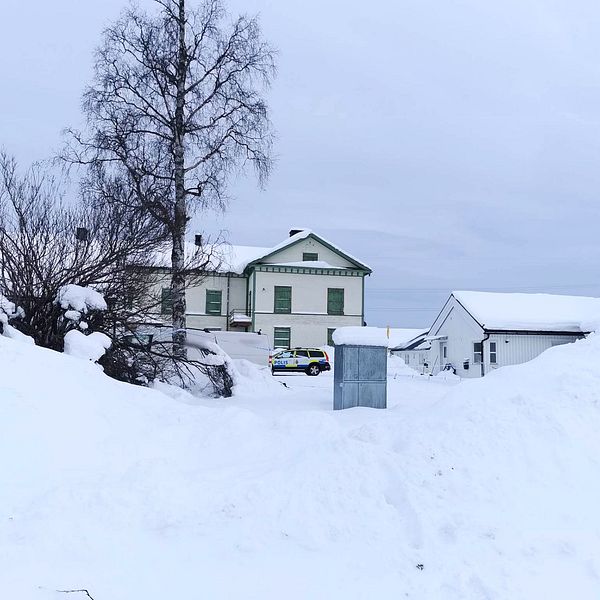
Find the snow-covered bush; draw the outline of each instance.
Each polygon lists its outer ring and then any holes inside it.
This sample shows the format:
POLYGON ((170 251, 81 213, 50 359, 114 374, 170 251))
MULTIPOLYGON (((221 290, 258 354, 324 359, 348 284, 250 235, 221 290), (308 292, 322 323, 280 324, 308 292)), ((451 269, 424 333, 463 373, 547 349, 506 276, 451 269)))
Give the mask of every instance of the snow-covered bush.
POLYGON ((97 362, 111 346, 111 339, 106 335, 100 332, 92 332, 88 336, 74 328, 66 333, 64 340, 64 351, 66 354, 94 362, 97 362))
POLYGON ((21 319, 24 317, 24 313, 23 309, 17 306, 2 295, 0 293, 0 335, 28 343, 32 344, 34 341, 31 337, 24 334, 10 324, 9 321, 16 319, 21 319))

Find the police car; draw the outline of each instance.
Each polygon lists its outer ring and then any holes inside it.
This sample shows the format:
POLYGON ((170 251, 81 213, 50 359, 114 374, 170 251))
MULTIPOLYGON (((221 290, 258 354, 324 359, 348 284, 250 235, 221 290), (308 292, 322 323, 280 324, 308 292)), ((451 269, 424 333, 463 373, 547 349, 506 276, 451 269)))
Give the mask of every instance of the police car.
POLYGON ((269 357, 269 363, 273 376, 277 373, 290 372, 304 372, 310 376, 317 376, 323 371, 329 371, 331 367, 327 353, 322 350, 314 348, 295 348, 288 350, 282 350, 276 351, 269 357))

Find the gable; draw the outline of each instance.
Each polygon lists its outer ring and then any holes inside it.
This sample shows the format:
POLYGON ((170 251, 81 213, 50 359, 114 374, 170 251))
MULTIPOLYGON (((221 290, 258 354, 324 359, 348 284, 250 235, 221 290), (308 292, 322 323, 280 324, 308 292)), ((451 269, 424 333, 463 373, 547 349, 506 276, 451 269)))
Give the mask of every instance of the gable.
POLYGON ((332 267, 363 270, 370 272, 368 267, 318 236, 310 232, 301 232, 305 235, 298 234, 273 249, 270 253, 255 261, 254 264, 286 265, 304 262, 303 257, 304 253, 317 254, 319 266, 313 262, 312 266, 327 267, 332 267))
POLYGON ((433 337, 441 335, 448 335, 448 331, 455 331, 458 329, 470 331, 474 334, 481 334, 483 330, 482 326, 477 321, 453 295, 451 295, 435 320, 430 330, 428 337, 433 337))

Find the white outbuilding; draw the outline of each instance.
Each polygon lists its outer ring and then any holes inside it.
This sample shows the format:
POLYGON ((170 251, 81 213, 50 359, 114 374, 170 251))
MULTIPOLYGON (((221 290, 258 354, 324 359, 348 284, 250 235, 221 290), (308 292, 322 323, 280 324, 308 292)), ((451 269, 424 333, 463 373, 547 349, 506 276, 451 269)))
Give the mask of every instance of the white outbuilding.
POLYGON ((453 371, 461 377, 480 377, 499 367, 527 362, 551 347, 576 341, 595 329, 600 320, 600 299, 588 297, 541 294, 478 292, 471 291, 455 291, 450 296, 431 327, 427 338, 431 344, 429 358, 431 372, 435 374, 445 368, 453 371))

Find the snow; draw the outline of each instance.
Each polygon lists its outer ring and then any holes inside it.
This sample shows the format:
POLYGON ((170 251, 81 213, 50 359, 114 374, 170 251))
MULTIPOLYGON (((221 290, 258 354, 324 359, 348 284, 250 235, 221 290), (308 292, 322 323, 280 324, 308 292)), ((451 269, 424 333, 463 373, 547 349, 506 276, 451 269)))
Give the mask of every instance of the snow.
POLYGON ((465 291, 456 291, 451 293, 485 329, 576 332, 587 332, 595 330, 600 321, 600 298, 544 294, 504 293, 465 291))
MULTIPOLYGON (((242 274, 249 265, 312 235, 321 240, 337 251, 343 254, 362 267, 370 271, 369 267, 340 248, 309 229, 304 229, 298 233, 285 239, 281 242, 272 247, 263 247, 223 244, 207 245, 203 248, 204 252, 212 254, 211 264, 208 265, 207 270, 214 270, 220 273, 229 273, 242 274)), ((170 266, 170 253, 166 251, 158 251, 152 261, 155 266, 166 268, 170 266)), ((185 248, 186 260, 191 261, 198 250, 198 247, 193 242, 186 242, 185 248)), ((345 268, 323 262, 321 268, 345 268)), ((307 266, 306 262, 298 263, 284 263, 289 266, 307 266)), ((321 264, 321 260, 314 262, 321 264)), ((313 267, 318 266, 313 263, 313 267)))
POLYGON ((399 359, 389 359, 388 410, 355 409, 332 412, 332 374, 274 377, 244 361, 237 366, 244 379, 231 400, 209 400, 163 385, 160 392, 110 380, 95 365, 65 355, 0 337, 0 470, 0 579, 3 597, 21 600, 58 600, 67 596, 54 590, 86 588, 93 598, 113 600, 183 598, 286 600, 326 599, 555 600, 596 600, 600 586, 600 459, 600 335, 551 349, 527 364, 499 369, 480 380, 448 380, 405 373, 399 359))
POLYGON ((64 337, 64 352, 69 355, 90 361, 95 362, 100 359, 111 345, 111 339, 106 335, 100 332, 93 332, 87 335, 78 330, 69 330, 64 337))
MULTIPOLYGON (((56 301, 63 309, 71 311, 77 311, 84 314, 91 310, 98 310, 102 311, 107 309, 106 303, 102 295, 91 287, 83 287, 72 283, 61 288, 57 296, 56 301)), ((75 316, 73 312, 70 312, 71 316, 75 316)))
POLYGON ((400 347, 425 332, 421 329, 393 328, 361 327, 355 326, 337 328, 334 334, 334 343, 339 344, 370 345, 390 347, 390 349, 400 347))
POLYGON ((353 326, 340 327, 335 330, 333 334, 333 340, 336 346, 341 345, 382 346, 388 348, 389 338, 388 340, 386 329, 382 328, 353 326))

